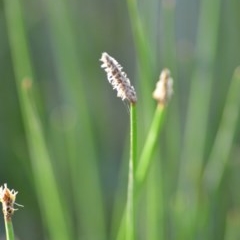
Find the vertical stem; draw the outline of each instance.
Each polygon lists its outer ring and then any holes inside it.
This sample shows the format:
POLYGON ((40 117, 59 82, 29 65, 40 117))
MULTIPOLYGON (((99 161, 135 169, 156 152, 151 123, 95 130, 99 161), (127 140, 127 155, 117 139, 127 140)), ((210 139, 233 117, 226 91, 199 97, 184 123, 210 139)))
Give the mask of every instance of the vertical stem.
POLYGON ((220 9, 222 1, 218 0, 210 1, 206 0, 201 1, 196 49, 196 63, 191 82, 188 108, 186 118, 182 148, 180 160, 178 186, 176 193, 176 205, 175 220, 179 228, 177 231, 179 235, 179 239, 195 239, 197 236, 194 236, 197 222, 198 205, 202 203, 198 199, 200 190, 199 184, 202 168, 204 164, 205 144, 207 137, 209 112, 211 96, 212 84, 214 74, 217 49, 219 38, 218 32, 220 19, 220 9))
POLYGON ((132 104, 131 104, 130 117, 130 161, 134 162, 133 163, 133 167, 134 173, 135 175, 135 171, 137 162, 136 163, 137 155, 137 128, 136 111, 136 105, 132 104))
MULTIPOLYGON (((139 84, 141 92, 142 92, 143 100, 141 103, 142 107, 143 105, 144 112, 149 113, 150 113, 153 108, 153 103, 149 97, 148 99, 148 97, 152 90, 151 89, 150 79, 153 79, 152 72, 152 61, 153 63, 151 52, 150 53, 151 48, 149 46, 149 42, 147 38, 147 34, 145 33, 141 17, 138 8, 138 1, 136 0, 126 0, 128 8, 129 15, 132 29, 133 38, 135 45, 136 52, 138 61, 139 71, 139 80, 140 78, 139 84), (147 78, 150 81, 146 81, 147 78)), ((145 114, 144 118, 148 121, 150 121, 149 115, 145 114)))
POLYGON ((134 240, 135 238, 135 208, 134 204, 135 188, 135 168, 136 164, 137 146, 137 141, 136 120, 136 108, 134 104, 131 104, 130 109, 130 155, 129 166, 128 183, 127 204, 126 226, 126 239, 129 240, 134 240))
MULTIPOLYGON (((165 108, 158 106, 155 111, 155 113, 149 130, 148 135, 143 148, 141 152, 138 164, 136 164, 136 161, 132 161, 135 163, 134 168, 134 181, 135 186, 134 193, 134 201, 136 202, 138 198, 140 191, 141 191, 150 167, 152 158, 156 144, 156 142, 160 134, 164 121, 165 112, 165 108)), ((135 106, 131 106, 131 147, 132 151, 131 152, 131 158, 136 159, 136 138, 137 138, 136 131, 136 122, 134 120, 136 113, 134 107, 135 106), (135 150, 133 149, 135 145, 135 150)), ((127 225, 130 221, 129 212, 130 207, 129 200, 129 193, 130 181, 128 187, 128 195, 127 204, 124 210, 123 216, 120 225, 119 231, 117 236, 117 240, 124 239, 123 234, 124 236, 124 223, 127 222, 127 225)), ((130 168, 129 173, 130 175, 130 168)), ((127 230, 128 232, 128 227, 127 230)))
POLYGON ((239 93, 240 87, 240 66, 235 71, 228 92, 222 116, 219 127, 214 144, 213 145, 212 150, 210 154, 208 163, 206 165, 203 176, 203 182, 206 188, 213 194, 218 188, 220 184, 233 144, 233 140, 236 133, 236 128, 238 124, 238 120, 240 112, 240 97, 239 93))
POLYGON ((4 218, 5 225, 6 235, 6 240, 12 240, 16 239, 14 237, 14 232, 13 228, 12 221, 8 219, 5 217, 4 218))
POLYGON ((106 239, 105 226, 105 222, 103 206, 103 201, 97 165, 97 157, 95 141, 92 129, 93 125, 90 117, 86 95, 84 89, 83 72, 81 68, 81 58, 78 52, 80 47, 74 31, 74 25, 68 7, 70 6, 69 1, 63 0, 56 1, 54 0, 43 1, 48 17, 48 22, 51 38, 52 46, 54 46, 53 51, 54 60, 57 67, 56 72, 61 85, 61 90, 66 101, 74 108, 77 119, 81 119, 81 124, 77 121, 76 129, 72 129, 71 132, 66 132, 64 139, 66 142, 68 160, 74 199, 73 206, 76 210, 76 224, 78 226, 78 235, 84 235, 86 239, 94 239, 97 231, 99 239, 106 239))
MULTIPOLYGON (((70 229, 71 225, 70 220, 69 213, 67 212, 68 206, 63 204, 60 196, 60 192, 54 173, 41 122, 37 110, 37 98, 33 89, 31 88, 34 75, 29 52, 22 8, 22 1, 18 0, 4 0, 5 6, 6 21, 9 38, 10 47, 14 70, 16 84, 20 103, 27 142, 31 161, 35 187, 38 198, 40 208, 43 218, 43 223, 48 231, 51 240, 59 239, 58 240, 62 239, 66 240, 71 238, 72 231, 70 229)), ((10 226, 10 222, 6 227, 10 226)))
POLYGON ((139 188, 141 188, 144 181, 148 172, 148 171, 152 158, 152 157, 158 136, 159 138, 159 133, 163 124, 163 122, 165 114, 164 108, 158 106, 155 111, 155 114, 149 130, 148 135, 141 154, 137 168, 136 175, 136 179, 138 187, 139 188))

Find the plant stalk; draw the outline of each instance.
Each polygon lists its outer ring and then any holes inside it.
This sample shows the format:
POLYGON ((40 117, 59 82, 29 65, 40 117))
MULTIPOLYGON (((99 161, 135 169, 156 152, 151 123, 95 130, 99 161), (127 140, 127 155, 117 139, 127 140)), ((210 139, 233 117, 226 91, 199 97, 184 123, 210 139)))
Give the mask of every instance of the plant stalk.
POLYGON ((164 121, 165 112, 164 110, 165 108, 158 105, 155 111, 155 114, 149 130, 148 135, 141 154, 140 157, 136 172, 136 180, 138 188, 139 189, 140 189, 147 175, 148 170, 150 165, 154 150, 155 146, 156 146, 157 138, 159 137, 159 133, 164 121))
POLYGON ((127 204, 126 226, 126 239, 129 240, 134 240, 135 238, 135 203, 134 205, 135 199, 135 169, 136 165, 137 147, 137 139, 136 118, 136 108, 135 104, 131 104, 130 109, 130 155, 129 166, 128 183, 127 204))
POLYGON ((11 219, 9 221, 5 215, 4 220, 5 224, 6 236, 6 240, 13 240, 15 239, 14 234, 13 225, 11 219))
MULTIPOLYGON (((131 223, 130 212, 131 214, 131 206, 134 206, 136 203, 140 192, 147 175, 153 154, 157 139, 159 137, 159 133, 163 125, 165 113, 165 108, 157 106, 149 132, 141 154, 140 159, 138 165, 134 159, 136 159, 136 138, 136 130, 134 130, 136 127, 136 122, 134 119, 136 114, 135 109, 131 107, 131 147, 130 160, 129 164, 134 163, 133 165, 135 170, 133 176, 135 177, 131 180, 134 181, 134 193, 131 189, 130 193, 130 187, 133 186, 133 181, 132 184, 129 180, 128 187, 128 194, 127 205, 124 210, 119 230, 117 237, 118 240, 125 239, 123 236, 124 235, 123 231, 124 227, 123 223, 126 222, 127 224, 131 223), (134 203, 130 201, 130 197, 134 200, 134 203), (129 195, 133 193, 135 195, 129 195), (132 205, 129 204, 132 203, 132 205)), ((131 168, 129 168, 129 177, 131 172, 131 168)), ((127 230, 128 232, 128 227, 127 230)))

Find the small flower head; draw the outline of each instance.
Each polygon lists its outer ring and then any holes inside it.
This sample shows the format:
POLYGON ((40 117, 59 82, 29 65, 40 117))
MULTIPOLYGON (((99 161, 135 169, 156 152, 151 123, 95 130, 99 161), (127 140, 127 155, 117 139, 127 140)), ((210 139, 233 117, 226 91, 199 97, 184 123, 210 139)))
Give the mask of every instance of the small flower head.
POLYGON ((101 59, 100 60, 103 64, 100 66, 106 70, 108 80, 113 87, 113 89, 117 89, 117 96, 121 98, 124 101, 126 99, 131 103, 135 103, 137 102, 137 98, 135 90, 133 86, 131 86, 130 81, 127 77, 126 73, 122 71, 122 66, 113 58, 106 53, 102 53, 101 59))
POLYGON ((167 104, 171 97, 173 93, 173 80, 170 75, 170 71, 167 69, 165 69, 161 72, 159 80, 156 85, 156 88, 153 93, 153 98, 158 101, 159 105, 162 107, 163 107, 167 104))
POLYGON ((14 207, 16 196, 18 192, 12 189, 13 190, 11 190, 7 188, 7 184, 4 184, 4 186, 1 186, 0 189, 0 202, 2 202, 3 212, 5 218, 9 221, 14 213, 17 209, 14 209, 14 207))

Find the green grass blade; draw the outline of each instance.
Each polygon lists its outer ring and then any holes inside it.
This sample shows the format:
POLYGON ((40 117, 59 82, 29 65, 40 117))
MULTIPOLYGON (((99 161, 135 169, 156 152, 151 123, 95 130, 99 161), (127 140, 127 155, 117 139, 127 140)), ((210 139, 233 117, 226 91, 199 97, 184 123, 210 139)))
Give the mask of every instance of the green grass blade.
POLYGON ((139 84, 142 97, 141 104, 144 110, 142 110, 146 113, 143 117, 148 121, 150 120, 147 113, 150 113, 153 108, 153 103, 150 98, 152 89, 151 81, 153 81, 152 60, 152 55, 149 46, 147 36, 145 32, 140 14, 137 6, 138 2, 137 0, 127 0, 128 9, 130 18, 135 45, 137 56, 139 68, 139 79, 138 84, 139 84))
POLYGON ((240 66, 235 71, 229 88, 222 117, 220 124, 213 147, 210 154, 209 159, 204 171, 203 180, 206 188, 211 192, 216 191, 221 181, 230 153, 232 146, 236 128, 238 123, 238 120, 240 112, 240 66))
MULTIPOLYGON (((179 68, 177 60, 177 54, 176 19, 176 1, 163 0, 161 3, 160 21, 160 25, 162 29, 161 40, 158 44, 161 45, 162 43, 162 51, 159 53, 163 67, 170 69, 172 74, 176 80, 174 83, 174 98, 171 103, 171 107, 168 111, 168 115, 167 120, 168 124, 165 126, 167 134, 166 135, 166 155, 164 156, 167 160, 168 164, 167 168, 171 171, 175 171, 172 169, 176 169, 176 165, 179 158, 180 152, 180 114, 181 104, 180 93, 180 81, 178 81, 178 74, 177 69, 179 68)), ((168 182, 172 181, 172 177, 177 174, 169 174, 168 182)))
POLYGON ((19 85, 23 78, 27 77, 32 78, 33 76, 32 68, 30 58, 29 60, 30 53, 29 55, 28 44, 26 38, 26 36, 21 7, 20 1, 18 0, 14 0, 8 1, 6 0, 4 1, 5 5, 5 11, 7 24, 7 28, 8 32, 11 51, 12 56, 14 65, 14 69, 16 77, 17 83, 19 85))
MULTIPOLYGON (((157 240, 161 240, 165 239, 164 236, 164 220, 163 213, 164 215, 163 187, 163 180, 162 169, 163 168, 159 169, 159 163, 158 161, 154 161, 151 165, 149 176, 147 180, 146 199, 146 206, 147 210, 146 219, 146 239, 157 240)), ((161 168, 161 163, 160 166, 161 168)))
MULTIPOLYGON (((209 106, 211 86, 213 74, 213 66, 216 54, 218 28, 219 22, 219 15, 220 1, 216 0, 214 1, 202 1, 201 4, 200 20, 199 27, 196 57, 197 57, 196 66, 193 75, 191 86, 188 111, 186 122, 185 134, 181 166, 179 188, 182 189, 187 185, 186 181, 196 184, 196 177, 199 177, 204 151, 203 147, 207 129, 207 122, 209 106), (192 176, 195 178, 189 181, 192 176), (210 17, 212 21, 209 21, 210 17)), ((191 187, 195 189, 195 186, 191 187)))
POLYGON ((35 103, 35 98, 30 98, 26 90, 30 87, 32 83, 30 79, 33 75, 28 49, 21 8, 20 1, 16 0, 12 0, 10 1, 5 1, 5 5, 8 31, 12 56, 18 93, 26 132, 29 149, 31 157, 36 190, 38 197, 39 203, 43 213, 45 225, 49 232, 51 239, 69 239, 70 235, 70 231, 67 226, 71 222, 67 222, 68 217, 63 212, 63 207, 61 204, 58 189, 53 174, 49 157, 43 136, 42 128, 37 115, 33 106, 35 103))
POLYGON ((77 225, 78 225, 79 235, 82 234, 88 239, 94 239, 97 233, 99 239, 106 239, 105 226, 101 188, 97 166, 97 156, 92 129, 91 120, 89 116, 87 100, 86 99, 86 93, 83 86, 84 77, 82 77, 80 56, 78 54, 79 49, 75 37, 76 37, 68 10, 70 6, 63 0, 57 2, 53 0, 46 0, 45 3, 49 18, 49 22, 51 38, 54 49, 54 55, 57 66, 57 75, 61 82, 62 90, 65 95, 66 101, 71 103, 76 115, 78 122, 76 128, 65 135, 69 165, 71 173, 75 207, 76 211, 77 225))
MULTIPOLYGON (((156 143, 157 140, 160 134, 161 129, 163 125, 165 112, 165 108, 158 106, 156 109, 149 132, 147 137, 138 163, 136 163, 135 184, 135 203, 137 203, 137 199, 140 191, 142 190, 143 184, 146 179, 153 156, 154 150, 156 143)), ((123 212, 123 214, 120 225, 117 237, 118 240, 125 239, 124 222, 125 224, 126 220, 127 206, 126 206, 123 212)))
POLYGON ((163 0, 161 6, 162 4, 161 15, 162 15, 163 27, 164 30, 162 38, 163 42, 163 53, 161 57, 161 61, 163 62, 164 67, 171 69, 171 72, 175 75, 176 75, 177 65, 176 58, 176 54, 177 50, 176 49, 175 22, 176 21, 175 16, 176 14, 175 9, 176 5, 175 1, 170 2, 165 0, 163 0))
POLYGON ((196 64, 190 88, 190 93, 188 110, 187 114, 180 168, 177 195, 177 212, 179 221, 178 222, 182 228, 183 238, 186 237, 194 238, 191 235, 193 224, 195 224, 198 192, 198 186, 202 165, 204 154, 204 145, 207 132, 207 124, 209 109, 211 86, 213 75, 213 67, 216 56, 220 10, 220 0, 209 1, 205 0, 201 1, 199 25, 197 40, 196 59, 196 64), (182 219, 183 214, 186 216, 182 219))
POLYGON ((32 97, 33 93, 31 87, 31 80, 25 78, 22 83, 21 94, 24 99, 24 105, 25 125, 27 137, 31 159, 32 161, 33 173, 35 180, 35 185, 38 196, 39 203, 42 211, 43 216, 43 220, 48 229, 51 239, 72 239, 71 235, 72 233, 70 219, 66 211, 67 211, 68 207, 63 205, 62 199, 59 193, 59 191, 54 175, 49 154, 47 149, 46 142, 43 135, 43 130, 40 121, 40 119, 37 113, 35 105, 35 99, 32 97))
MULTIPOLYGON (((196 177, 199 177, 204 151, 203 147, 207 129, 207 122, 209 106, 211 86, 213 75, 213 66, 216 54, 219 19, 220 5, 220 0, 208 1, 205 0, 201 2, 201 7, 198 37, 196 57, 196 66, 193 75, 190 92, 188 112, 186 121, 186 125, 182 159, 182 163, 180 173, 180 180, 179 187, 180 189, 185 188, 186 181, 196 183, 196 177), (193 181, 189 181, 191 176, 194 177, 193 181)), ((191 187, 195 189, 195 186, 191 187)))

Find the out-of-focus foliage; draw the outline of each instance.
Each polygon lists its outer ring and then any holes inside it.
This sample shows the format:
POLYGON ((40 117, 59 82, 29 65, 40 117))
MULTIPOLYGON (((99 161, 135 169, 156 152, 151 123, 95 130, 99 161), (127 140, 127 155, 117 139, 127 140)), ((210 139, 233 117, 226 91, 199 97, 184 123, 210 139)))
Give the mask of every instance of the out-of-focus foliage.
MULTIPOLYGON (((226 103, 234 104, 234 112, 229 111, 229 119, 234 118, 239 112, 239 105, 233 101, 228 102, 229 90, 235 69, 240 65, 240 2, 236 0, 231 1, 161 0, 137 1, 138 11, 136 16, 128 1, 92 0, 88 1, 60 0, 6 0, 0 3, 0 184, 7 182, 9 187, 18 190, 17 202, 26 206, 15 213, 13 220, 16 235, 21 239, 49 239, 49 230, 41 198, 52 196, 48 191, 45 196, 40 196, 39 183, 45 182, 46 164, 34 164, 38 157, 33 158, 30 140, 34 146, 34 136, 29 136, 28 127, 36 116, 40 123, 41 139, 47 147, 35 152, 48 153, 60 200, 68 219, 74 239, 95 240, 115 239, 121 217, 121 212, 125 203, 127 175, 127 151, 129 115, 126 107, 115 95, 107 81, 105 74, 100 68, 99 58, 102 52, 107 52, 118 59, 134 85, 138 93, 139 153, 140 153, 154 110, 155 104, 151 96, 160 72, 165 67, 169 68, 175 81, 173 99, 169 106, 163 131, 156 154, 154 165, 139 203, 138 222, 138 239, 221 239, 232 240, 240 238, 240 196, 239 192, 240 150, 240 121, 238 115, 236 127, 229 132, 233 139, 230 145, 219 184, 216 189, 208 191, 209 182, 204 177, 205 171, 211 156, 216 137, 221 129, 232 129, 225 127, 230 121, 221 122, 226 103), (16 47, 21 48, 23 44, 21 36, 12 37, 22 29, 14 29, 14 22, 23 22, 24 36, 26 41, 33 74, 32 96, 28 98, 35 112, 30 119, 23 107, 23 103, 17 84, 16 47), (21 8, 16 10, 16 2, 21 8), (16 13, 20 10, 22 17, 16 13)), ((18 56, 19 65, 26 66, 26 56, 18 56)), ((3 222, 0 222, 0 233, 4 234, 3 222)), ((216 175, 212 168, 209 174, 216 175)), ((22 78, 32 77, 27 75, 22 78)))

